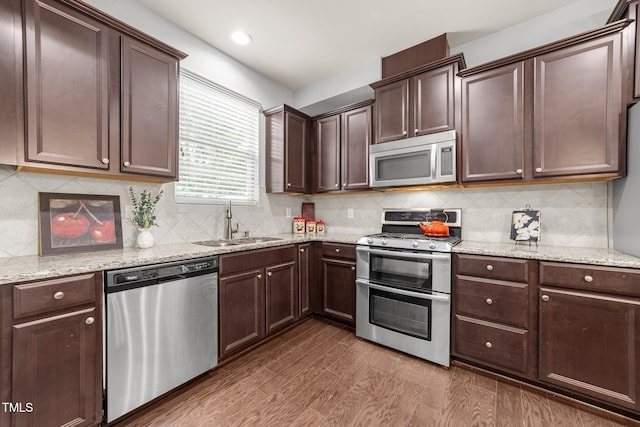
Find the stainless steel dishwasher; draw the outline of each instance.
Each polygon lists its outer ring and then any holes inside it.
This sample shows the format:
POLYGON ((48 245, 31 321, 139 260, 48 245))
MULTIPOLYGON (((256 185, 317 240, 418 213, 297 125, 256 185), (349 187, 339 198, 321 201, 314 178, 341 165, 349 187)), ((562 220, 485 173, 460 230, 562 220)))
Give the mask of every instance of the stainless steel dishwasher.
POLYGON ((217 363, 217 329, 218 257, 209 257, 180 262, 175 262, 109 271, 105 272, 105 336, 106 418, 110 422, 214 367, 217 363))

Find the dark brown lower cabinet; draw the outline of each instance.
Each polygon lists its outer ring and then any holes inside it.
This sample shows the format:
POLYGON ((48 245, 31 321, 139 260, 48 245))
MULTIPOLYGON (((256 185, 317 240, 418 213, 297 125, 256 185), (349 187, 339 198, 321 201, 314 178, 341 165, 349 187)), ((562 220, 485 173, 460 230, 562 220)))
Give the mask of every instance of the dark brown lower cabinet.
POLYGON ((102 346, 101 308, 97 303, 102 293, 101 283, 98 275, 85 275, 14 285, 5 285, 2 290, 2 313, 0 321, 3 342, 0 360, 2 372, 1 383, 3 407, 0 411, 0 425, 15 426, 94 426, 100 423, 102 416, 102 346))
POLYGON ((221 277, 219 281, 219 349, 220 359, 238 350, 246 347, 262 339, 265 335, 264 326, 264 294, 261 270, 258 269, 227 277, 221 277))
POLYGON ((298 261, 297 265, 298 277, 298 313, 300 318, 308 316, 319 310, 320 302, 318 272, 319 268, 318 247, 319 243, 310 243, 298 244, 298 261))
POLYGON ((344 322, 351 325, 355 325, 355 296, 356 292, 355 288, 356 272, 355 248, 353 245, 333 244, 324 243, 323 247, 321 263, 322 269, 322 282, 321 286, 322 292, 322 305, 321 314, 334 319, 344 322))
POLYGON ((540 307, 539 379, 544 382, 616 405, 638 411, 640 407, 640 383, 639 379, 640 361, 640 299, 614 296, 593 292, 542 287, 539 291, 540 307))
POLYGON ((298 320, 298 278, 296 272, 296 247, 291 245, 281 247, 261 249, 224 255, 220 257, 219 299, 219 359, 223 359, 251 346, 270 334, 282 329, 298 320))

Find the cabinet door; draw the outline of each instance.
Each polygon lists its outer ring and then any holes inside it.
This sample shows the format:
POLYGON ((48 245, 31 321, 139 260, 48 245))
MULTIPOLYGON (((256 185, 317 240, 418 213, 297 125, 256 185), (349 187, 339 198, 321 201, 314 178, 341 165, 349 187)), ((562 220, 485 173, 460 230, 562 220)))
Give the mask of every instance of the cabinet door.
POLYGON ((604 294, 548 288, 540 288, 540 297, 539 380, 619 406, 636 410, 640 408, 640 300, 620 297, 610 297, 604 294))
POLYGON ((285 326, 292 323, 298 319, 298 284, 295 272, 295 262, 266 267, 266 274, 265 289, 266 295, 265 305, 266 315, 266 332, 268 334, 285 326))
POLYGON ((26 114, 26 145, 25 158, 26 162, 39 162, 109 170, 109 145, 109 29, 100 23, 56 1, 50 0, 25 0, 25 96, 27 105, 26 114))
POLYGON ((96 308, 88 309, 46 318, 13 326, 12 402, 22 403, 25 412, 13 414, 12 426, 27 426, 66 425, 83 426, 96 425, 101 417, 102 408, 98 404, 101 400, 101 379, 100 358, 98 350, 102 332, 96 317, 96 308), (27 403, 32 403, 32 412, 24 407, 27 403))
POLYGON ((408 138, 409 118, 409 80, 406 79, 401 81, 383 86, 375 89, 376 108, 376 143, 408 138))
POLYGON ((165 177, 177 180, 177 163, 178 119, 177 92, 178 60, 142 42, 123 36, 121 40, 122 81, 121 120, 121 152, 121 172, 165 177))
POLYGON ((4 141, 0 145, 0 163, 16 165, 17 160, 16 146, 24 144, 23 111, 24 105, 23 82, 22 31, 21 4, 20 0, 5 0, 0 3, 0 59, 0 92, 4 98, 0 105, 0 141, 4 141))
POLYGON ((316 191, 320 192, 338 190, 340 189, 340 166, 341 162, 340 153, 341 129, 341 115, 336 115, 315 121, 315 135, 316 151, 317 173, 316 191))
POLYGON ((520 62, 491 70, 467 77, 462 79, 462 178, 463 182, 515 179, 522 179, 524 165, 523 155, 524 133, 524 82, 523 78, 524 64, 520 62))
POLYGON ((307 159, 309 127, 308 121, 304 118, 291 113, 287 111, 285 114, 285 177, 286 187, 285 191, 300 192, 308 192, 308 175, 307 159))
POLYGON ((414 102, 414 128, 413 132, 414 136, 448 130, 455 128, 454 115, 454 77, 455 71, 453 65, 426 72, 417 76, 413 77, 412 82, 414 102))
POLYGON ((355 281, 356 277, 355 272, 355 262, 326 258, 322 258, 322 298, 323 302, 322 311, 327 316, 332 317, 355 326, 355 281))
POLYGON ((313 259, 312 254, 312 244, 310 243, 298 245, 298 288, 299 292, 298 303, 298 313, 299 317, 304 317, 312 313, 310 289, 310 283, 312 279, 312 263, 313 259))
POLYGON ((346 112, 343 115, 342 161, 342 188, 346 190, 355 189, 362 189, 369 188, 369 147, 371 143, 371 107, 368 106, 346 112))
POLYGON ((534 129, 534 176, 552 176, 612 172, 617 172, 619 168, 618 160, 620 139, 619 130, 620 116, 627 113, 622 110, 621 32, 546 54, 535 58, 534 129))
POLYGON ((246 273, 220 278, 219 287, 219 360, 260 340, 265 334, 264 305, 264 279, 262 270, 251 270, 246 273))

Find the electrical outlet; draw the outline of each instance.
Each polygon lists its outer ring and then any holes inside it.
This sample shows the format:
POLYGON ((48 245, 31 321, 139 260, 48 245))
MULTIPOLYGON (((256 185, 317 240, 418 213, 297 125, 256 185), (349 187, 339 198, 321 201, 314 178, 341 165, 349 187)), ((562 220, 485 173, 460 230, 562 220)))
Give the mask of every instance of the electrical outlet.
POLYGON ((354 210, 352 208, 348 208, 350 209, 347 209, 347 218, 352 219, 354 218, 354 210))
POLYGON ((291 218, 292 214, 292 212, 291 208, 286 208, 286 216, 287 218, 291 218))

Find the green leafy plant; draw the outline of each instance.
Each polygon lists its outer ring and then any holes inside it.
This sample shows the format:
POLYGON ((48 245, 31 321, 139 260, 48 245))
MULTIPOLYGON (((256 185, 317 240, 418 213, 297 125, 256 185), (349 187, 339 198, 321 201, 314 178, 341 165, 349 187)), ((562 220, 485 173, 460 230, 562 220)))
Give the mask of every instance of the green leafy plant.
POLYGON ((139 228, 149 228, 153 226, 157 226, 156 222, 155 208, 161 197, 164 190, 159 191, 155 197, 152 197, 151 193, 146 189, 141 192, 139 201, 134 193, 131 186, 129 190, 131 200, 133 207, 132 217, 128 218, 128 220, 139 228))

